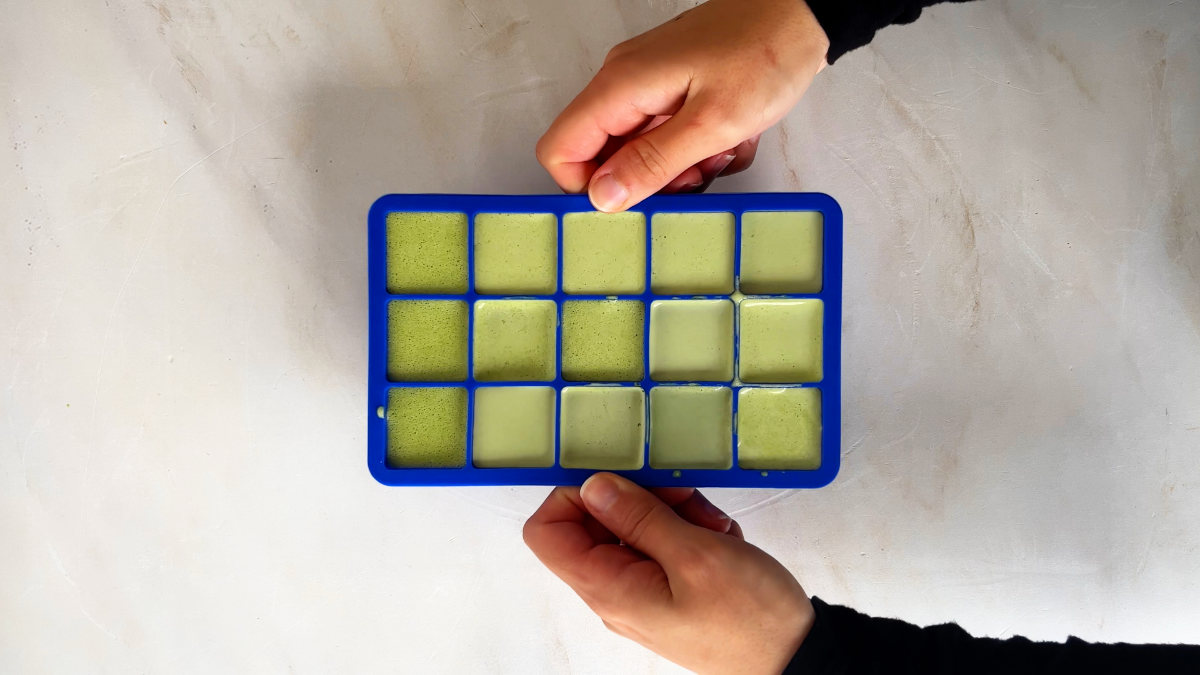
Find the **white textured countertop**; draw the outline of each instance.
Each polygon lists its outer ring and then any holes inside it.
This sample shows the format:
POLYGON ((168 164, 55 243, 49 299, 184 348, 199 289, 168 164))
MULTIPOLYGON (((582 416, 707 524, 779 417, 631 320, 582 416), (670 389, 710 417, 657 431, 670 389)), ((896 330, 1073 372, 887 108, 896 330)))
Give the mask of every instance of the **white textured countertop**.
MULTIPOLYGON (((387 489, 365 470, 366 209, 383 192, 549 192, 554 186, 533 159, 533 142, 614 43, 670 17, 687 3, 516 1, 336 3, 10 3, 0 21, 0 363, 0 671, 140 671, 673 672, 677 669, 611 633, 522 546, 519 526, 547 489, 387 489)), ((1135 641, 1200 641, 1200 58, 1200 4, 987 2, 935 8, 914 26, 892 28, 821 75, 803 104, 764 139, 757 166, 717 187, 734 191, 813 190, 831 193, 845 208, 844 467, 833 487, 811 492, 712 491, 715 503, 736 511, 749 537, 786 563, 814 595, 922 623, 957 620, 977 634, 1135 641)))

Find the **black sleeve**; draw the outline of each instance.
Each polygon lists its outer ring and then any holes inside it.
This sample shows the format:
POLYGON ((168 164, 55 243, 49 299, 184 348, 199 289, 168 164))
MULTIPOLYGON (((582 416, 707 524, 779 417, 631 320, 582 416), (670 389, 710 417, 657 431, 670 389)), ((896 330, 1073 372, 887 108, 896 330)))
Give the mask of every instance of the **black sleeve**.
POLYGON ((1091 675, 1113 673, 1200 674, 1200 646, 1173 645, 1093 644, 1071 637, 1064 643, 1034 642, 1022 637, 1002 639, 973 637, 955 623, 922 628, 899 620, 866 616, 850 608, 826 604, 814 596, 815 623, 785 670, 785 675, 847 675, 863 673, 895 674, 992 673, 1014 674, 1087 672, 1091 675))
POLYGON ((924 7, 948 1, 963 2, 968 0, 807 0, 807 4, 824 30, 830 42, 827 62, 831 64, 845 53, 869 43, 879 29, 894 24, 907 24, 916 20, 924 7))

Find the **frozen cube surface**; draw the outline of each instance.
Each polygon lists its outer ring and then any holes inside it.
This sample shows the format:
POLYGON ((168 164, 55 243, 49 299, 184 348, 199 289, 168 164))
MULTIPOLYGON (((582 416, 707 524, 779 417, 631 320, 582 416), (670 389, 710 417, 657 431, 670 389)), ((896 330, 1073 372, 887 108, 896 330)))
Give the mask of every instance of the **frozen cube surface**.
POLYGON ((582 386, 563 388, 561 404, 560 462, 563 467, 605 470, 634 470, 643 467, 643 451, 645 443, 645 396, 642 389, 635 387, 608 387, 582 386))
POLYGON ((651 220, 651 287, 653 292, 663 294, 727 294, 733 292, 734 278, 735 222, 733 213, 655 213, 651 220))
POLYGON ((645 215, 638 212, 609 213, 597 212, 566 213, 563 218, 563 291, 570 294, 612 295, 639 294, 645 290, 646 256, 645 215))
POLYGON ((745 299, 739 305, 739 378, 746 383, 801 383, 818 382, 823 378, 822 351, 823 302, 815 299, 745 299))
POLYGON ((480 387, 474 391, 475 403, 473 422, 472 459, 474 466, 486 468, 505 467, 551 467, 554 461, 555 405, 556 394, 553 388, 534 386, 516 387, 480 387))
POLYGON ((390 302, 388 306, 388 321, 387 370, 389 380, 401 382, 453 382, 465 380, 467 375, 467 307, 465 302, 456 300, 404 300, 390 302))
POLYGON ((610 300, 577 300, 564 302, 562 320, 562 374, 564 379, 574 381, 630 382, 643 378, 644 306, 641 301, 610 300))
POLYGON ((474 377, 481 381, 552 381, 555 376, 555 352, 557 313, 556 303, 551 300, 480 300, 475 303, 474 336, 474 377))
POLYGON ((554 214, 540 213, 479 213, 474 217, 475 289, 479 294, 551 294, 557 289, 557 219, 554 214))
POLYGON ((738 463, 741 468, 760 470, 814 470, 821 466, 821 392, 814 388, 751 388, 740 389, 738 403, 738 463))
POLYGON ((391 293, 420 293, 449 294, 466 292, 468 287, 467 262, 467 218, 464 213, 444 212, 394 212, 388 214, 386 220, 386 268, 387 290, 391 293))
POLYGON ((390 389, 386 414, 387 438, 387 465, 394 467, 433 468, 456 468, 466 466, 467 390, 460 387, 406 387, 390 389))
POLYGON ((659 381, 728 381, 732 379, 734 367, 734 305, 730 300, 706 299, 702 300, 662 300, 651 303, 649 354, 650 378, 659 381))
POLYGON ((659 469, 729 469, 732 464, 732 390, 726 387, 658 386, 650 390, 650 466, 659 469))
POLYGON ((823 228, 823 215, 819 212, 807 211, 781 212, 751 211, 742 214, 741 253, 739 284, 741 292, 748 294, 794 293, 818 293, 822 290, 823 228))

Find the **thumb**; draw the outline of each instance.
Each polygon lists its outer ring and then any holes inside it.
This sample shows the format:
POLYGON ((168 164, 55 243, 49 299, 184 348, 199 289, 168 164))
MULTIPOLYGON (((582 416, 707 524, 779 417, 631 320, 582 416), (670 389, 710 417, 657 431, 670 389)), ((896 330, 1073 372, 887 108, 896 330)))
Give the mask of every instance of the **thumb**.
POLYGON ((680 545, 695 540, 699 529, 681 518, 665 503, 653 494, 622 477, 609 473, 599 473, 590 477, 582 486, 580 496, 591 515, 624 543, 663 564, 664 560, 688 548, 680 545))
POLYGON ((664 123, 626 141, 592 176, 588 190, 591 201, 598 210, 609 212, 622 211, 660 190, 690 167, 711 156, 726 150, 742 139, 730 140, 726 127, 705 127, 697 122, 697 105, 686 106, 664 123))

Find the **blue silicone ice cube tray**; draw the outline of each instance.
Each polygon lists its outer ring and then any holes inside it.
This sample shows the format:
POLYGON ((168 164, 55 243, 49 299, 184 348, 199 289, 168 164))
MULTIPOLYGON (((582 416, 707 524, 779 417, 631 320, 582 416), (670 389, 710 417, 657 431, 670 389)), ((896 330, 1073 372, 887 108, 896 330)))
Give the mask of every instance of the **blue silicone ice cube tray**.
POLYGON ((816 488, 828 484, 838 473, 840 456, 840 354, 842 267, 842 213, 835 199, 820 193, 655 195, 614 220, 593 211, 585 195, 530 196, 395 194, 378 198, 368 215, 369 350, 367 463, 373 476, 385 485, 578 485, 597 470, 613 470, 645 486, 816 488))

